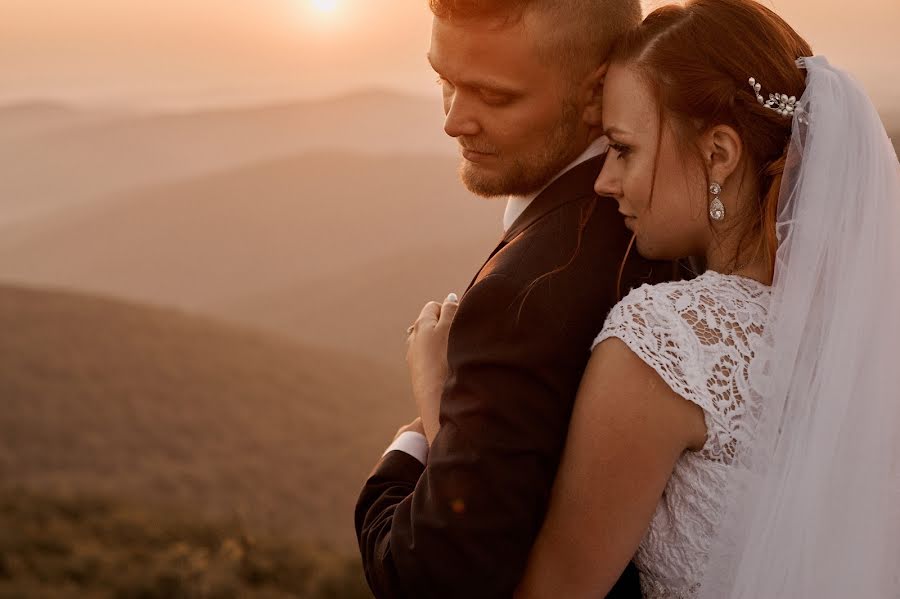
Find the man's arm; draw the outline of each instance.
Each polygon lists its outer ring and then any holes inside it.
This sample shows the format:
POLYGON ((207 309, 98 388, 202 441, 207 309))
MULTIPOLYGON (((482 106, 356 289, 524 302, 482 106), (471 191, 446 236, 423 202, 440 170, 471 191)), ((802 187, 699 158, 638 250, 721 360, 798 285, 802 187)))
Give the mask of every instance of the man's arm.
POLYGON ((359 498, 355 512, 355 525, 362 554, 367 582, 379 598, 403 599, 411 597, 403 587, 393 562, 390 543, 379 542, 390 537, 394 515, 398 505, 412 494, 425 466, 415 457, 398 449, 386 452, 367 481, 359 498))
POLYGON ((441 405, 441 428, 431 448, 427 465, 417 478, 414 458, 397 451, 388 452, 376 468, 357 503, 357 531, 368 580, 377 597, 509 597, 519 581, 530 549, 542 521, 564 439, 575 390, 561 387, 560 379, 578 379, 577 373, 560 378, 560 369, 581 369, 588 358, 588 345, 584 342, 582 363, 572 353, 572 342, 551 312, 544 288, 536 289, 520 309, 522 286, 503 275, 493 274, 476 284, 464 298, 453 326, 448 354, 451 370, 441 405))

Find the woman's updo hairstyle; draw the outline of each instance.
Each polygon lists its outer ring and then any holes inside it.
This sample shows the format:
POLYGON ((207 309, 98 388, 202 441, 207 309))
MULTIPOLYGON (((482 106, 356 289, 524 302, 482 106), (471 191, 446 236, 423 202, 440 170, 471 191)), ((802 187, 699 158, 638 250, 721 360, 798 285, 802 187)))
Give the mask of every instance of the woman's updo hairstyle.
POLYGON ((812 55, 811 47, 782 19, 771 10, 752 0, 690 0, 683 6, 673 5, 661 7, 646 17, 640 26, 625 35, 614 49, 610 62, 634 68, 652 89, 659 107, 660 125, 670 119, 682 147, 700 153, 694 141, 709 128, 718 125, 732 126, 742 139, 745 157, 755 170, 759 192, 758 203, 751 214, 729 215, 728 219, 747 227, 742 239, 759 239, 762 250, 773 265, 776 248, 775 225, 777 204, 791 131, 792 119, 760 104, 749 79, 754 78, 762 85, 761 94, 766 100, 771 92, 800 98, 805 88, 806 72, 796 65, 796 58, 812 55))

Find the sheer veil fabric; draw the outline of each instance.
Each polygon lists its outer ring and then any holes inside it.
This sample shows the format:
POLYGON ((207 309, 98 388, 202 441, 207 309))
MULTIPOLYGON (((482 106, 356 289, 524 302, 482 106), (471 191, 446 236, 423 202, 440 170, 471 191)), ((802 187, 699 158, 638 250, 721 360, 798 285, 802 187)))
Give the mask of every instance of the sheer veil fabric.
POLYGON ((738 450, 739 461, 730 480, 725 512, 712 546, 700 593, 701 599, 817 598, 900 598, 900 241, 900 165, 877 113, 863 89, 850 76, 819 56, 797 60, 807 72, 807 88, 795 113, 777 225, 779 243, 765 341, 754 358, 754 384, 763 400, 755 419, 752 440, 738 450))

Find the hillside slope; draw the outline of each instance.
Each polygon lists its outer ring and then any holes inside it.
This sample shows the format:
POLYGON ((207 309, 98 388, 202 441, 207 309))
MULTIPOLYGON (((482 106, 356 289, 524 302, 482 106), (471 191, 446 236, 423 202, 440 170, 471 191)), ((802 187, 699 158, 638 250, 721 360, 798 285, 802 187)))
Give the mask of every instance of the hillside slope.
POLYGON ((457 180, 454 158, 434 156, 405 157, 316 152, 247 166, 141 190, 91 207, 62 213, 39 224, 8 229, 0 236, 0 280, 24 285, 53 286, 225 316, 246 324, 272 328, 305 344, 326 341, 332 348, 362 351, 376 359, 393 356, 395 335, 381 336, 382 330, 402 331, 425 302, 450 291, 461 291, 500 237, 503 202, 491 202, 469 196, 457 180), (335 306, 366 299, 370 312, 351 311, 352 331, 371 331, 366 343, 333 329, 326 335, 312 332, 301 318, 272 319, 275 303, 301 315, 316 312, 316 323, 346 321, 347 311, 322 309, 336 296, 335 306))
POLYGON ((0 287, 0 398, 0 471, 6 484, 19 484, 47 491, 88 492, 195 509, 214 516, 235 516, 252 526, 305 540, 320 539, 343 550, 353 546, 352 507, 361 483, 398 426, 411 419, 413 408, 406 392, 368 362, 348 356, 313 350, 181 313, 72 294, 0 287))

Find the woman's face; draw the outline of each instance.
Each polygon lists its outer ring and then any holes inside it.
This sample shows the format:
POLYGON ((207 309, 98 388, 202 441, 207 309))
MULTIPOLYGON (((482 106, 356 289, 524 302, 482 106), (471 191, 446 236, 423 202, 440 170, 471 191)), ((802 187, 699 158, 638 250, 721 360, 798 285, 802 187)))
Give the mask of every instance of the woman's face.
POLYGON ((619 212, 625 216, 625 224, 635 234, 637 249, 645 257, 655 259, 673 259, 704 254, 711 239, 708 215, 708 200, 704 168, 696 154, 679 148, 673 128, 664 122, 661 131, 657 103, 650 88, 634 70, 625 65, 613 64, 607 74, 603 95, 603 124, 610 143, 610 151, 595 185, 598 194, 612 197, 618 202, 619 212))

